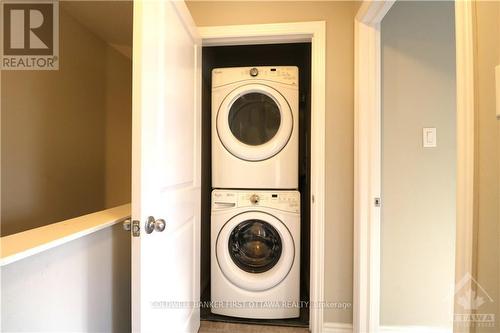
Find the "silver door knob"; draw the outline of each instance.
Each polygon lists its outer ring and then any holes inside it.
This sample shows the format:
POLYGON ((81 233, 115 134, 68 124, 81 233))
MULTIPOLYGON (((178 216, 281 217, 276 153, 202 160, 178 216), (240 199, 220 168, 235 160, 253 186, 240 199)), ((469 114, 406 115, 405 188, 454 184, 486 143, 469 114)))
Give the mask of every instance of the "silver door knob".
POLYGON ((155 221, 155 229, 157 232, 161 232, 165 230, 166 224, 165 220, 161 219, 159 219, 155 221))
POLYGON ((147 234, 151 234, 154 231, 161 232, 165 230, 166 224, 165 220, 161 219, 156 220, 153 216, 149 216, 145 224, 145 230, 147 234))

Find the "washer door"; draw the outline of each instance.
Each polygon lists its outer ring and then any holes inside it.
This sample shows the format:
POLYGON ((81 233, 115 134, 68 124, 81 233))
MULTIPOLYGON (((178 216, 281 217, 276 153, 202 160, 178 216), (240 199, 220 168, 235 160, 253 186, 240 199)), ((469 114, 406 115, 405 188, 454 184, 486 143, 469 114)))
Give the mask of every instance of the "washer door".
POLYGON ((260 84, 248 84, 237 88, 228 94, 219 108, 217 116, 217 133, 224 147, 232 154, 241 159, 251 161, 261 161, 272 157, 281 151, 289 141, 293 128, 293 116, 289 105, 283 96, 276 90, 266 85, 260 84))
POLYGON ((295 255, 294 241, 288 229, 282 222, 272 215, 261 212, 246 212, 233 217, 224 225, 219 234, 216 243, 216 254, 218 263, 225 277, 232 283, 240 288, 251 291, 262 291, 272 288, 280 283, 288 274, 292 267, 295 255))

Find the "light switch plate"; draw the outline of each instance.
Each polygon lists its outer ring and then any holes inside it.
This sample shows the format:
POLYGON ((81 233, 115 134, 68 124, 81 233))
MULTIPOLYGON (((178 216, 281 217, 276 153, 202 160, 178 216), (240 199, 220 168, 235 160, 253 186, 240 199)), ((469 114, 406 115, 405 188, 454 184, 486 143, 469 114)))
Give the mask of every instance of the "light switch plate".
POLYGON ((496 115, 497 119, 500 119, 500 65, 496 66, 495 74, 496 82, 496 115))
POLYGON ((422 136, 423 140, 423 147, 426 148, 437 147, 437 133, 436 128, 423 128, 422 136))

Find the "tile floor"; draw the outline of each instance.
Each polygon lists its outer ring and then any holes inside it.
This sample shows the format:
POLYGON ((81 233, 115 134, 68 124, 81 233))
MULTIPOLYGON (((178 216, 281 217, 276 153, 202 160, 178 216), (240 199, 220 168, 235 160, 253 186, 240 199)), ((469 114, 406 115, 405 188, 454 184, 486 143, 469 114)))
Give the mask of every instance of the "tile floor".
POLYGON ((241 324, 220 322, 208 321, 201 321, 201 325, 198 333, 307 333, 309 332, 307 328, 293 327, 254 325, 241 324))

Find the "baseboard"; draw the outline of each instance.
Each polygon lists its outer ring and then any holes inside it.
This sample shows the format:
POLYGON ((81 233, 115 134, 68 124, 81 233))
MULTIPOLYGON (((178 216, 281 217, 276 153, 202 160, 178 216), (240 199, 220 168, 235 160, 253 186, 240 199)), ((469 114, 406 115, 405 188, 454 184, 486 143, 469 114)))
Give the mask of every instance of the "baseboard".
POLYGON ((419 326, 381 326, 379 332, 382 333, 452 333, 454 329, 450 328, 437 327, 419 326))
POLYGON ((353 331, 353 325, 349 323, 347 323, 327 322, 323 324, 323 328, 322 333, 352 333, 353 331))
MULTIPOLYGON (((450 328, 432 327, 422 326, 381 326, 378 333, 452 333, 454 329, 450 328)), ((327 322, 323 324, 323 328, 322 333, 353 333, 353 325, 346 323, 327 322)))

